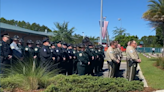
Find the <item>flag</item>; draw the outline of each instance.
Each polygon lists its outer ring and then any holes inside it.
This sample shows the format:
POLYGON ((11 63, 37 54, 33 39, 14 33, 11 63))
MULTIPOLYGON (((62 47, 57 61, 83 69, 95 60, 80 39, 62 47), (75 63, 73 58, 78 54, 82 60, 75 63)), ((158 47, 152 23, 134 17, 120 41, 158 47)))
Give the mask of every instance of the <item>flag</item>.
MULTIPOLYGON (((104 25, 104 21, 102 21, 102 30, 101 34, 103 37, 103 33, 104 25)), ((100 22, 99 20, 99 24, 100 26, 100 22)))
POLYGON ((102 36, 104 40, 105 37, 107 32, 108 22, 109 21, 104 21, 104 27, 102 29, 102 36))

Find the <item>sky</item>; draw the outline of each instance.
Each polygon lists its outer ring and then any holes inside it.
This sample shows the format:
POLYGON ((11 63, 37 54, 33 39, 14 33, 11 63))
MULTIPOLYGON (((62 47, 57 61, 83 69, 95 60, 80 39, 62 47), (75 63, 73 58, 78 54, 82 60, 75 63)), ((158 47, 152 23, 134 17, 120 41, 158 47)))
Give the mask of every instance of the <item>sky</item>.
MULTIPOLYGON (((100 16, 100 10, 101 0, 0 0, 0 17, 4 17, 5 19, 10 20, 12 19, 20 21, 24 20, 25 22, 34 23, 34 22, 48 27, 54 31, 55 27, 54 23, 57 22, 61 23, 65 22, 69 22, 69 28, 74 27, 75 27, 75 33, 83 35, 82 34, 83 31, 85 36, 96 36, 94 37, 100 36, 100 28, 99 24, 100 16)), ((113 37, 113 30, 117 27, 122 27, 126 29, 126 33, 130 33, 130 35, 137 35, 140 39, 142 36, 155 35, 155 31, 152 30, 150 25, 147 24, 150 22, 145 21, 142 17, 143 13, 148 10, 148 0, 103 0, 103 16, 106 17, 106 20, 109 21, 108 30, 110 38, 113 37), (118 21, 118 18, 121 18, 121 21, 118 21)))

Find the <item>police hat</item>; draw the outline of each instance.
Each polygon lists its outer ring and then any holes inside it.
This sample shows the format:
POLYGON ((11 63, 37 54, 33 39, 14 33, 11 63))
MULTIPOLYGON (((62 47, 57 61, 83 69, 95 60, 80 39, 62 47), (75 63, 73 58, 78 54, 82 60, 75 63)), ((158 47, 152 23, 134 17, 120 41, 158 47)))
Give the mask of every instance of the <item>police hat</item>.
POLYGON ((14 35, 13 40, 19 40, 19 36, 18 35, 14 35))
POLYGON ((76 48, 78 46, 74 44, 73 47, 74 48, 76 48))
POLYGON ((42 44, 40 40, 36 40, 36 45, 42 44))
POLYGON ((89 42, 88 46, 93 46, 93 43, 91 42, 89 42))
POLYGON ((61 44, 67 46, 67 44, 68 43, 64 42, 61 44))
POLYGON ((8 37, 9 39, 9 35, 7 33, 2 35, 0 36, 2 37, 8 37))
POLYGON ((24 42, 22 38, 20 38, 19 41, 21 43, 23 43, 24 42))
POLYGON ((85 47, 84 44, 80 43, 82 44, 78 44, 78 47, 81 48, 85 47))
POLYGON ((35 43, 31 40, 27 40, 27 44, 32 44, 35 43))
POLYGON ((72 44, 67 44, 68 47, 72 46, 72 44))
POLYGON ((55 46, 57 44, 54 42, 50 42, 51 46, 55 46))
POLYGON ((60 41, 55 42, 58 44, 59 43, 63 43, 60 41))
POLYGON ((49 38, 44 38, 42 42, 44 43, 45 42, 49 42, 49 38))

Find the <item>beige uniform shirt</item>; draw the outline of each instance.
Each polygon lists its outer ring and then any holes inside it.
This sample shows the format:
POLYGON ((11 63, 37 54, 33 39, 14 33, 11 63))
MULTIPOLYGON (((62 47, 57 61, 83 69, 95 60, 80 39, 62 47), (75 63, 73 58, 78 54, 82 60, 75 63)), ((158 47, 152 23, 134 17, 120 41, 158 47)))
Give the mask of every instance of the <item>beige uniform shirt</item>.
POLYGON ((116 61, 117 60, 116 55, 114 49, 110 46, 107 51, 107 53, 108 61, 112 61, 112 60, 116 61))
POLYGON ((115 48, 114 50, 115 56, 117 59, 120 59, 120 53, 118 49, 119 48, 115 48))
POLYGON ((137 53, 136 49, 131 46, 128 46, 126 49, 127 59, 132 59, 136 60, 139 59, 138 53, 137 53))

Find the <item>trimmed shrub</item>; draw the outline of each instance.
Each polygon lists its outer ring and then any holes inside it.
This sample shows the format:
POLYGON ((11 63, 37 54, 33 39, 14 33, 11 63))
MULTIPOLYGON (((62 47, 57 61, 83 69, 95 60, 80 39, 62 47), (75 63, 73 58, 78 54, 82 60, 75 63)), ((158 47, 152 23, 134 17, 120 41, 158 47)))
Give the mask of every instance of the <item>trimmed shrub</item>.
POLYGON ((159 57, 156 62, 156 66, 160 66, 163 70, 164 68, 164 57, 159 57))
POLYGON ((138 81, 127 81, 126 79, 122 78, 109 78, 95 77, 86 75, 84 76, 72 75, 70 76, 58 75, 50 79, 49 80, 51 84, 46 88, 45 92, 123 92, 134 91, 139 90, 137 91, 142 91, 144 87, 142 82, 138 81))

